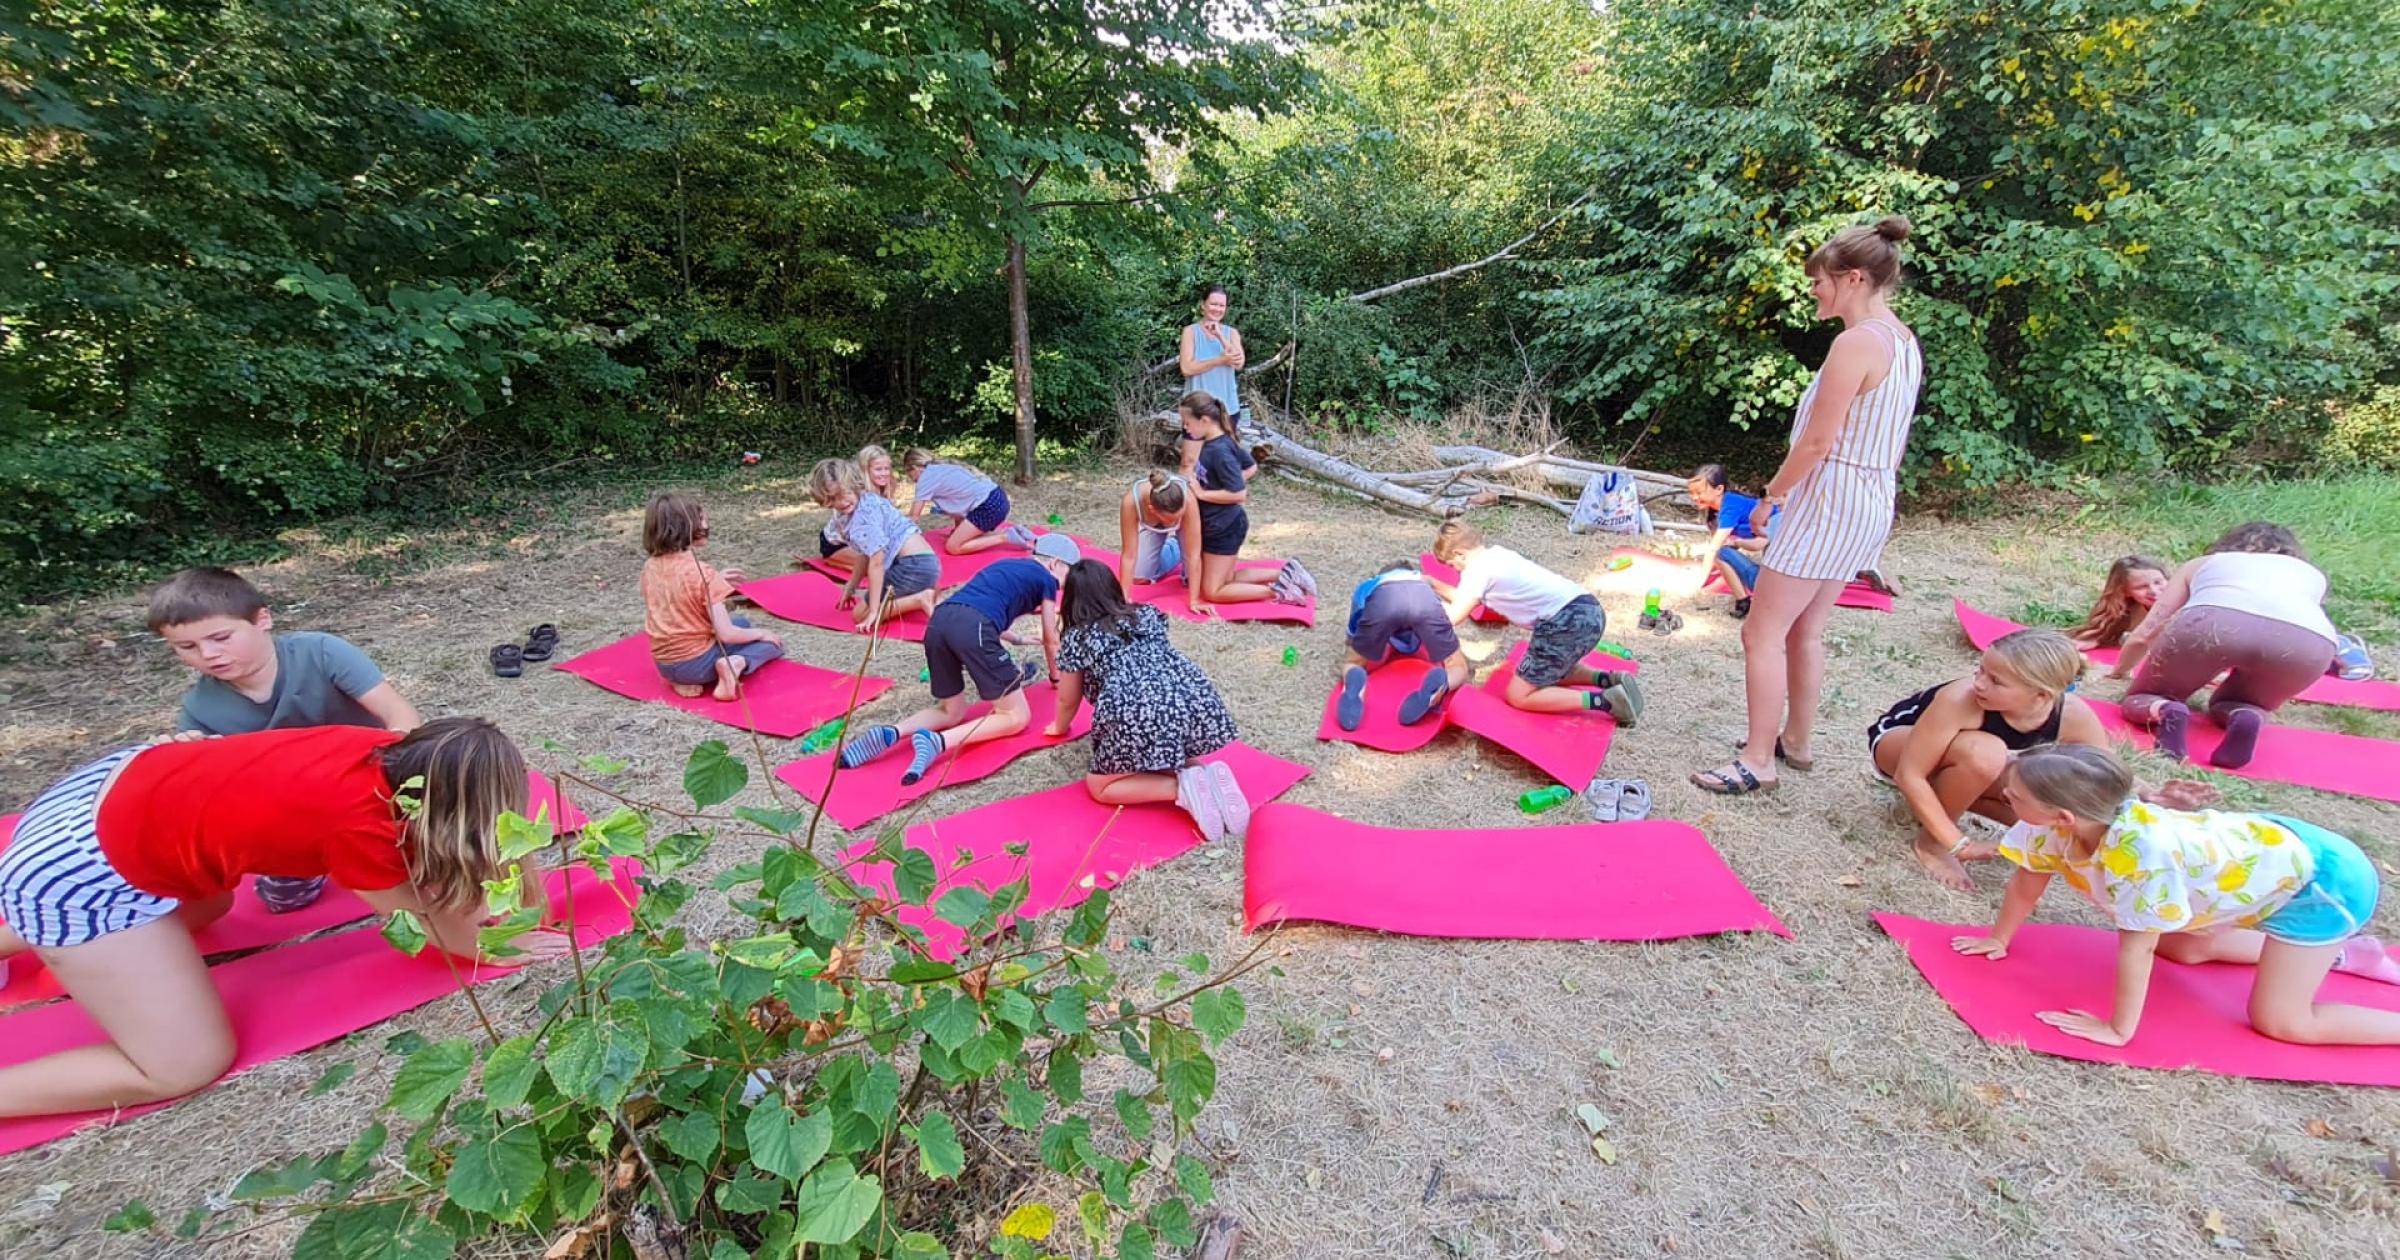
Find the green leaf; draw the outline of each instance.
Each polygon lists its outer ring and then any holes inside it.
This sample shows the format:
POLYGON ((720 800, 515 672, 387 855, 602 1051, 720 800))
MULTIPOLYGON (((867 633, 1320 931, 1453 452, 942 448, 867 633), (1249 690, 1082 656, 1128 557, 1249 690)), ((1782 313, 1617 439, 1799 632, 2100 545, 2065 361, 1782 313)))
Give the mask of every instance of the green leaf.
POLYGON ((1174 1177, 1179 1188, 1198 1205, 1206 1205, 1214 1200, 1213 1181, 1205 1165, 1195 1157, 1185 1154, 1178 1154, 1174 1162, 1174 1177))
POLYGON ((695 1164, 706 1164, 712 1161, 721 1146, 721 1128, 715 1114, 705 1111, 693 1111, 660 1122, 656 1130, 660 1142, 676 1155, 695 1164))
POLYGON ((450 1201, 467 1211, 503 1220, 513 1219, 529 1202, 541 1186, 546 1169, 540 1138, 529 1125, 506 1127, 493 1134, 471 1139, 459 1148, 445 1184, 445 1192, 450 1201))
POLYGON ((922 905, 938 881, 938 873, 930 855, 921 850, 912 848, 905 850, 894 863, 892 872, 895 893, 901 902, 910 905, 922 905))
POLYGON ((503 811, 496 822, 495 837, 503 868, 531 854, 550 847, 556 838, 552 822, 545 808, 541 820, 530 819, 514 811, 503 811))
POLYGON ((115 1233, 141 1232, 150 1230, 157 1223, 153 1212, 143 1200, 135 1199, 127 1202, 103 1221, 102 1227, 105 1231, 115 1233))
POLYGON ((1089 1032, 1090 1026, 1087 1012, 1088 1001, 1078 989, 1071 987, 1062 987, 1052 992, 1043 1009, 1044 1017, 1050 1027, 1062 1033, 1073 1035, 1089 1032))
POLYGON ((306 1096, 312 1098, 320 1097, 337 1089, 354 1077, 359 1069, 355 1062, 345 1061, 331 1065, 306 1092, 306 1096))
POLYGON ((786 1193, 786 1184, 778 1180, 759 1177, 742 1177, 718 1186, 716 1193, 718 1205, 728 1212, 740 1215, 752 1215, 769 1210, 782 1201, 786 1193))
POLYGON ((388 1129, 381 1121, 373 1123, 348 1145, 342 1153, 333 1172, 337 1180, 349 1181, 368 1169, 375 1157, 381 1153, 388 1140, 388 1129))
POLYGON ((1217 1077, 1217 1068, 1213 1061, 1196 1054, 1174 1060, 1164 1066, 1162 1077, 1174 1116, 1188 1124, 1213 1096, 1217 1077))
POLYGON ((904 1126, 904 1130, 917 1144, 921 1169, 929 1176, 939 1180, 955 1178, 965 1167, 965 1154, 954 1123, 945 1112, 934 1110, 925 1113, 914 1125, 904 1126))
POLYGON ((915 1014, 912 1021, 943 1049, 954 1052, 976 1036, 980 1021, 978 1008, 972 1001, 950 990, 938 989, 928 994, 926 1006, 915 1014))
POLYGON ((809 827, 812 815, 804 812, 741 806, 733 810, 736 816, 780 836, 790 836, 804 833, 809 827))
POLYGON ((821 1112, 799 1117, 781 1102, 762 1101, 752 1108, 744 1126, 751 1161, 762 1170, 787 1180, 797 1180, 819 1164, 831 1146, 832 1121, 821 1112))
POLYGON ((254 1168, 239 1179, 227 1194, 234 1202, 255 1202, 299 1196, 332 1177, 339 1160, 303 1154, 280 1163, 254 1168))
POLYGON ((848 1163, 839 1161, 822 1165, 801 1184, 795 1209, 798 1224, 795 1241, 834 1244, 848 1242, 865 1226, 883 1200, 879 1179, 859 1176, 848 1163))
POLYGON ((725 741, 708 740, 695 747, 686 765, 683 778, 685 791, 699 809, 706 810, 731 799, 747 786, 749 772, 746 764, 732 756, 725 741))
POLYGON ((395 1076, 387 1106, 403 1118, 419 1124, 429 1120, 443 1108, 459 1090, 476 1064, 473 1044, 460 1038, 432 1044, 408 1058, 395 1076))
POLYGON ((1153 1120, 1148 1101, 1120 1087, 1114 1094, 1114 1108, 1130 1139, 1137 1147, 1149 1141, 1153 1130, 1153 1120))
POLYGON ((1150 1227, 1169 1245, 1178 1248, 1190 1248, 1197 1243, 1197 1232, 1188 1207, 1181 1199, 1170 1197, 1159 1200, 1151 1208, 1147 1217, 1150 1227))
POLYGON ((1038 1131, 1048 1107, 1040 1094, 1029 1088, 1021 1075, 1011 1075, 1002 1083, 1002 1119, 1009 1127, 1028 1132, 1038 1131))
POLYGON ((1108 1237, 1109 1207, 1106 1198, 1101 1192, 1095 1190, 1084 1193, 1078 1200, 1078 1217, 1087 1240, 1095 1249, 1108 1237))
POLYGON ((1155 1244, 1150 1229, 1137 1222, 1128 1222, 1120 1236, 1117 1260, 1156 1260, 1155 1244))
POLYGON ((1050 1092, 1064 1105, 1072 1106, 1081 1102, 1083 1097, 1083 1061, 1069 1048, 1061 1047, 1053 1050, 1048 1060, 1047 1086, 1050 1092))
POLYGON ((1220 1045, 1240 1029, 1246 1019, 1246 1001, 1237 990, 1220 988, 1204 991, 1193 998, 1191 1010, 1193 1028, 1207 1036, 1212 1044, 1220 1045))
POLYGON ((990 903, 989 897, 979 889, 959 885, 941 896, 934 908, 935 917, 960 928, 974 928, 982 918, 990 903))
POLYGON ((484 1060, 482 1075, 485 1096, 494 1108, 510 1108, 523 1104, 539 1076, 539 1066, 533 1058, 534 1042, 530 1036, 519 1036, 504 1041, 490 1050, 484 1060))
POLYGON ((911 1231, 900 1236, 892 1253, 892 1260, 951 1260, 951 1254, 936 1236, 927 1233, 911 1231))
POLYGON ((404 909, 391 912, 386 918, 381 930, 382 938, 405 955, 413 957, 419 955, 428 947, 430 940, 421 920, 415 913, 404 909))

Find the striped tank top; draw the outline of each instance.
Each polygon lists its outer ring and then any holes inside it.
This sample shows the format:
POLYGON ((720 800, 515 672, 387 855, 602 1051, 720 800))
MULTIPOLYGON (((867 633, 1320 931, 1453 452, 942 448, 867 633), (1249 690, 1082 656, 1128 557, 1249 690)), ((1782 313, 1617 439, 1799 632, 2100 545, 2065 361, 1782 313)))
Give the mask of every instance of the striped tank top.
MULTIPOLYGON (((1891 529, 1896 500, 1896 474, 1905 452, 1923 376, 1922 352, 1917 339, 1886 320, 1874 319, 1860 325, 1875 330, 1892 353, 1884 379, 1853 399, 1829 455, 1788 496, 1782 519, 1761 563, 1790 577, 1812 580, 1846 579, 1877 566, 1891 529)), ((1798 403, 1790 437, 1795 445, 1804 429, 1823 377, 1821 369, 1798 403)))

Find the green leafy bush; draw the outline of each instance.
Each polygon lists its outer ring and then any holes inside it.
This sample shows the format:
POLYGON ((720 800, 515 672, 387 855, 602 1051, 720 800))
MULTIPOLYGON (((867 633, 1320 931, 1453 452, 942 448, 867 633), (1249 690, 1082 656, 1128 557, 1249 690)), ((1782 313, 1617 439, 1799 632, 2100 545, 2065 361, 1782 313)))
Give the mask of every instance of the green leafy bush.
MULTIPOLYGON (((948 878, 931 854, 903 847, 895 827, 854 858, 817 850, 811 816, 749 807, 714 813, 747 784, 749 768, 715 740, 696 749, 683 776, 693 809, 620 808, 567 839, 514 815, 503 821, 502 853, 512 861, 552 849, 599 871, 612 859, 637 858, 646 870, 632 930, 588 954, 540 1000, 541 1023, 510 1035, 486 1021, 482 1039, 432 1042, 404 1033, 386 1045, 402 1059, 380 1115, 346 1146, 251 1172, 232 1189, 230 1208, 195 1207, 173 1232, 203 1240, 272 1212, 304 1216, 297 1260, 436 1260, 473 1239, 518 1235, 558 1256, 601 1260, 617 1236, 669 1239, 669 1254, 712 1260, 793 1256, 925 1260, 980 1252, 1009 1260, 1068 1252, 1140 1260, 1195 1242, 1194 1211, 1213 1195, 1208 1165, 1179 1146, 1218 1085, 1213 1049, 1243 1026, 1246 1003, 1230 982, 1259 956, 1216 975, 1204 954, 1177 959, 1142 999, 1126 994, 1103 946, 1111 908, 1106 890, 1049 919, 1019 919, 1029 883, 1022 876, 990 892, 948 878), (722 896, 745 926, 721 940, 694 939, 676 918, 698 895, 722 896), (759 856, 715 879, 706 895, 683 877, 714 844, 754 847, 759 856), (957 958, 939 958, 902 912, 918 906, 966 938, 957 958), (890 864, 888 893, 860 881, 867 862, 890 864)), ((538 925, 540 913, 516 876, 486 886, 499 924, 484 933, 491 949, 538 925)), ((112 1218, 112 1229, 158 1229, 152 1209, 136 1202, 112 1218)), ((386 932, 405 948, 424 946, 403 915, 386 932)))
POLYGON ((2400 386, 2383 386, 2367 399, 2341 407, 2336 413, 2327 442, 2329 452, 2340 460, 2387 472, 2400 472, 2400 386))

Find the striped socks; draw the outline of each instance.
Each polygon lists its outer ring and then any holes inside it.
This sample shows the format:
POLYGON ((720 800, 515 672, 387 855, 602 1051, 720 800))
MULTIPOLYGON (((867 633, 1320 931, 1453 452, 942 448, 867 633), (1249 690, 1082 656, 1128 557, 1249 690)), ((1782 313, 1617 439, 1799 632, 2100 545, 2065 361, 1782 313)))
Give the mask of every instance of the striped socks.
POLYGON ((882 725, 866 730, 843 745, 837 759, 839 768, 846 770, 854 769, 882 755, 897 744, 901 733, 896 726, 882 725))
POLYGON ((944 740, 938 733, 927 730, 919 730, 912 733, 911 738, 913 752, 910 766, 901 779, 902 786, 912 786, 921 780, 944 749, 944 740))

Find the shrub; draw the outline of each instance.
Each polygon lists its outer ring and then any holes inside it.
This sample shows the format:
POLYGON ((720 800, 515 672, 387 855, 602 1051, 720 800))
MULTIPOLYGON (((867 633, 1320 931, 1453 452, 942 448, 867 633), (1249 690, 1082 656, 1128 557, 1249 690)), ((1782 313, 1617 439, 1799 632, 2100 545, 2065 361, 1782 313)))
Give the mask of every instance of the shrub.
POLYGON ((2336 413, 2328 440, 2328 450, 2338 459, 2386 472, 2400 472, 2400 386, 2382 386, 2367 399, 2342 407, 2336 413))

